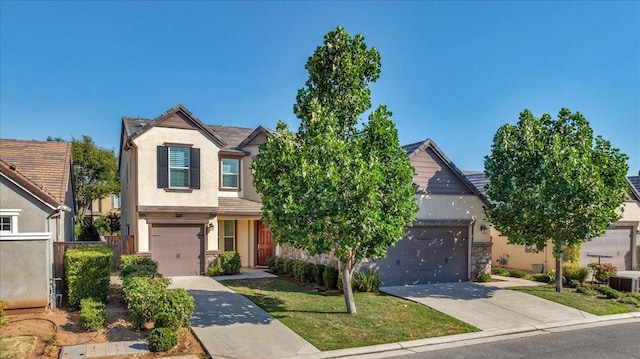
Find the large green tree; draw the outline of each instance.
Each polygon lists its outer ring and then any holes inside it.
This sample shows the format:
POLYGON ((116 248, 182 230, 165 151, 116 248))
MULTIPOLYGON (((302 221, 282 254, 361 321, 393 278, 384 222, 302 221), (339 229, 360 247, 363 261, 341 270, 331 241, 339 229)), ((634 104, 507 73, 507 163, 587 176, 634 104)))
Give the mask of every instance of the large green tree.
POLYGON ((369 114, 367 122, 358 127, 359 117, 371 107, 369 83, 377 81, 380 73, 380 56, 376 49, 367 47, 361 35, 351 36, 340 27, 325 34, 324 42, 307 61, 306 68, 309 74, 306 86, 298 91, 294 112, 301 121, 297 134, 292 133, 283 122, 279 123, 275 133, 262 146, 252 165, 255 187, 262 197, 263 215, 277 242, 308 251, 312 255, 332 252, 337 257, 342 275, 347 313, 357 313, 351 286, 352 275, 357 262, 365 258, 380 258, 385 256, 387 248, 403 237, 405 227, 414 220, 417 209, 412 183, 413 169, 404 151, 400 146, 397 131, 386 107, 380 106, 369 114))
POLYGON ((607 227, 619 219, 621 206, 626 197, 627 157, 600 136, 594 139, 592 130, 586 118, 578 112, 573 113, 568 109, 561 109, 556 120, 546 113, 537 119, 528 109, 521 113, 517 125, 504 124, 495 134, 490 155, 485 157, 485 171, 490 181, 487 190, 487 195, 496 204, 484 210, 491 223, 514 244, 536 245, 541 250, 551 241, 556 262, 556 291, 562 291, 562 262, 565 248, 582 243, 602 234, 607 227))
POLYGON ((101 148, 96 145, 90 136, 83 135, 81 139, 72 138, 73 165, 72 167, 75 190, 75 196, 77 209, 76 214, 76 221, 83 220, 87 207, 95 200, 120 191, 117 162, 117 158, 113 150, 101 148))

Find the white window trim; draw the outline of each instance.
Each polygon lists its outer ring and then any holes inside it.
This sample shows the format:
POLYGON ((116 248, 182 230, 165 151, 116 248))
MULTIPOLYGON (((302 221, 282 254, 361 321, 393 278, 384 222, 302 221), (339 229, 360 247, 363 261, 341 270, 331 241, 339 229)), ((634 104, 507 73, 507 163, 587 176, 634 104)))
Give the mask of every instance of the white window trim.
POLYGON ((11 230, 9 231, 2 231, 0 228, 0 233, 5 234, 15 234, 19 232, 18 229, 18 216, 20 215, 21 209, 0 209, 0 217, 10 217, 11 219, 11 230))
POLYGON ((239 189, 240 187, 240 180, 241 182, 240 176, 241 159, 233 158, 221 158, 220 163, 220 174, 221 172, 220 181, 220 187, 226 189, 239 189), (237 173, 225 173, 224 171, 224 167, 223 162, 226 161, 236 161, 238 165, 237 166, 237 173), (223 179, 225 175, 235 175, 237 179, 236 184, 236 186, 228 187, 229 186, 224 186, 224 181, 223 179))
POLYGON ((171 166, 171 149, 186 148, 187 150, 191 149, 189 147, 179 146, 168 146, 167 156, 168 176, 168 188, 181 189, 186 189, 190 188, 191 182, 190 176, 191 172, 191 155, 190 151, 187 151, 188 160, 189 162, 189 166, 183 167, 171 166), (172 186, 171 179, 171 170, 173 169, 186 170, 187 176, 187 186, 172 186))

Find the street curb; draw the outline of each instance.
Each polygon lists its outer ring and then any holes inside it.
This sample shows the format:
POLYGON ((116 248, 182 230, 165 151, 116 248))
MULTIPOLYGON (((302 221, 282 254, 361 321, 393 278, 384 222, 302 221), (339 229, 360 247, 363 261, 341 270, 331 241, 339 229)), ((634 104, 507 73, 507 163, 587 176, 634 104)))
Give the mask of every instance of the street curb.
POLYGON ((391 354, 409 354, 419 352, 428 351, 430 347, 438 345, 438 349, 446 349, 448 345, 450 347, 473 344, 464 342, 476 341, 484 339, 493 338, 497 340, 506 339, 505 337, 514 335, 539 332, 539 334, 543 334, 552 329, 563 328, 569 328, 575 326, 581 326, 593 324, 604 324, 616 321, 631 322, 640 321, 640 312, 633 312, 629 313, 617 314, 603 316, 589 317, 571 320, 528 325, 506 329, 487 330, 479 332, 458 334, 447 336, 422 339, 363 347, 352 348, 335 350, 309 354, 300 354, 287 359, 324 359, 348 357, 386 353, 391 354))

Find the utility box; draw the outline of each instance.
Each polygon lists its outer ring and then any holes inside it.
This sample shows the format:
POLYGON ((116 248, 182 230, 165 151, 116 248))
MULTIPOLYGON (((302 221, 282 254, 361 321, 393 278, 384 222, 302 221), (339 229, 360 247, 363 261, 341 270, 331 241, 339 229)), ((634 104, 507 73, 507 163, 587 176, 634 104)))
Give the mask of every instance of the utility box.
POLYGON ((614 276, 609 279, 609 286, 614 289, 621 291, 632 292, 640 292, 639 283, 639 278, 628 277, 614 276))

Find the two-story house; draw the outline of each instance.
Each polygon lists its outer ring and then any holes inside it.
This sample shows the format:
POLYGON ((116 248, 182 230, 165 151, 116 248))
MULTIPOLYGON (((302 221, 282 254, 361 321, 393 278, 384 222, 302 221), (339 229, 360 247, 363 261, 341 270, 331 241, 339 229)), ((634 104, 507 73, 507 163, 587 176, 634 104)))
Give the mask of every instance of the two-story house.
POLYGON ((250 166, 260 144, 265 140, 270 131, 262 127, 252 128, 206 125, 183 106, 176 105, 155 119, 122 118, 119 166, 121 185, 121 234, 135 236, 135 253, 158 260, 160 273, 167 276, 192 275, 202 274, 208 264, 222 251, 236 251, 240 254, 243 268, 265 265, 265 259, 274 254, 274 246, 270 232, 261 221, 261 202, 253 184, 250 166))

